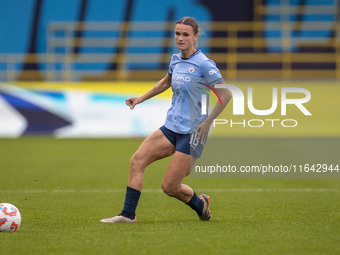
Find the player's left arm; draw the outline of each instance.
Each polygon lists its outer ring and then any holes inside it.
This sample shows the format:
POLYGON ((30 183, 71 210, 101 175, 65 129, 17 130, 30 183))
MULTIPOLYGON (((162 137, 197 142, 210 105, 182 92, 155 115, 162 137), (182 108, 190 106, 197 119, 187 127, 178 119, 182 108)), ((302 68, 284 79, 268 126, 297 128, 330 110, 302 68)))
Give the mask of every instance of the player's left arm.
MULTIPOLYGON (((231 99, 232 95, 229 89, 225 88, 216 88, 215 90, 217 91, 220 97, 222 104, 218 103, 216 105, 206 120, 199 125, 195 131, 199 133, 197 138, 202 144, 205 142, 209 132, 211 125, 215 119, 216 119, 225 108, 231 99)), ((218 84, 225 84, 223 80, 222 82, 218 84)))

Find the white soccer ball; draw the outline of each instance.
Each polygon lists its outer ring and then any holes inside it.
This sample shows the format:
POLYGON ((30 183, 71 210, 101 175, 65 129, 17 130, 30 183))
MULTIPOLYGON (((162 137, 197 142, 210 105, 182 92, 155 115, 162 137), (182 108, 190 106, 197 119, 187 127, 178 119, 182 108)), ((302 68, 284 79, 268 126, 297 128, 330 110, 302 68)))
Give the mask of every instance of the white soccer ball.
POLYGON ((20 226, 21 222, 21 215, 18 209, 18 208, 11 204, 7 203, 0 203, 0 232, 14 232, 18 230, 20 226))

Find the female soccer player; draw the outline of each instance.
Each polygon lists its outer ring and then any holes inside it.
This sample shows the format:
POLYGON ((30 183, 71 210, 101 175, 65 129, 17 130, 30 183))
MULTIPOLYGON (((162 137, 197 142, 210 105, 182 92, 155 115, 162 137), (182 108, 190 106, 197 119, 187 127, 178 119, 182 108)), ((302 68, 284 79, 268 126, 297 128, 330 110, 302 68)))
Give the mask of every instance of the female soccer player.
POLYGON ((133 110, 135 106, 159 94, 172 87, 173 92, 172 105, 168 111, 165 125, 146 138, 132 157, 130 163, 130 169, 123 211, 119 215, 100 221, 109 223, 124 222, 136 222, 135 212, 142 189, 145 168, 155 161, 173 155, 162 182, 162 189, 169 196, 179 199, 195 210, 201 220, 208 220, 212 217, 209 208, 209 197, 204 194, 197 196, 193 189, 181 182, 190 172, 191 165, 201 154, 212 122, 223 110, 231 98, 230 90, 223 88, 216 89, 220 96, 222 104, 216 104, 210 115, 202 118, 195 125, 190 120, 190 111, 200 113, 202 105, 199 97, 195 96, 190 91, 196 80, 203 80, 207 84, 211 86, 219 83, 223 83, 223 79, 214 62, 206 57, 200 50, 195 47, 199 36, 199 27, 197 21, 191 17, 184 17, 176 23, 175 32, 175 42, 181 52, 172 56, 169 68, 168 74, 155 85, 150 91, 139 97, 133 97, 126 100, 126 104, 133 110))

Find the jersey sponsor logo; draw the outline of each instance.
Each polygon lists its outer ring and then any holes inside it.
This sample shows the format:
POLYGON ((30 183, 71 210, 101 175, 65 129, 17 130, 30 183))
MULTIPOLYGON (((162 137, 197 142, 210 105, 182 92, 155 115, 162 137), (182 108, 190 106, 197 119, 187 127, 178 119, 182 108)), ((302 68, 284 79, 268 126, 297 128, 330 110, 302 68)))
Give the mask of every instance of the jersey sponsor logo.
POLYGON ((190 66, 189 71, 188 69, 189 73, 193 73, 195 70, 194 66, 190 66))
POLYGON ((190 82, 191 78, 190 77, 182 76, 184 75, 179 75, 175 74, 173 78, 176 80, 180 80, 190 82))
POLYGON ((213 69, 209 71, 209 75, 218 74, 218 70, 217 69, 213 69))

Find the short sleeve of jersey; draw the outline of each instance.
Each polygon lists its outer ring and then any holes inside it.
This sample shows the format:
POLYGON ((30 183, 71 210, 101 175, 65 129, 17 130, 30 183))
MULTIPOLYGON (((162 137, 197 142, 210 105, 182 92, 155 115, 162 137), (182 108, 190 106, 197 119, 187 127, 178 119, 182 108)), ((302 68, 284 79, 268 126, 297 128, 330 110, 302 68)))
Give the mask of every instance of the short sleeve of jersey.
POLYGON ((171 60, 169 66, 168 74, 171 78, 172 76, 174 67, 174 63, 173 58, 174 60, 174 54, 171 58, 171 60))
POLYGON ((214 85, 223 81, 223 77, 221 76, 220 72, 216 66, 215 62, 211 60, 207 60, 203 62, 201 66, 201 72, 203 76, 206 80, 209 85, 214 85))

